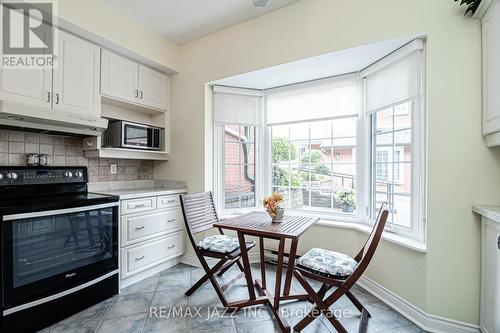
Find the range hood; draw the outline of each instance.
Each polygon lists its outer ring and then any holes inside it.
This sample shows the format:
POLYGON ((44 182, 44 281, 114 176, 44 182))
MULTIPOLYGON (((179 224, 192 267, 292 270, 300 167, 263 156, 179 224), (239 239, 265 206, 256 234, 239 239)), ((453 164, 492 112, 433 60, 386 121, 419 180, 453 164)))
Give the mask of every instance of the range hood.
POLYGON ((33 106, 4 100, 0 100, 0 126, 4 126, 20 128, 25 128, 49 132, 53 132, 75 134, 79 134, 83 136, 99 136, 107 128, 108 120, 103 118, 89 115, 84 115, 51 109, 33 106))

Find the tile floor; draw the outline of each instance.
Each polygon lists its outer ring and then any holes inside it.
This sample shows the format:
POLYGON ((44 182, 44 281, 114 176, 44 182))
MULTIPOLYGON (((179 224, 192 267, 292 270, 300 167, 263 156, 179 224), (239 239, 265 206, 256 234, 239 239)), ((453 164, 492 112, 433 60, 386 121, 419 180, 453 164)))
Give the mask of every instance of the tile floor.
MULTIPOLYGON (((93 332, 106 333, 139 332, 150 333, 154 332, 195 333, 201 332, 212 333, 280 332, 278 327, 272 319, 269 311, 264 307, 258 307, 231 315, 224 315, 220 302, 210 284, 206 284, 190 297, 185 297, 184 292, 203 275, 202 269, 180 264, 152 277, 137 283, 123 290, 121 294, 96 305, 39 332, 40 333, 88 333, 93 332), (150 315, 151 308, 156 308, 156 314, 150 315), (207 320, 209 312, 211 318, 207 320), (180 311, 184 311, 182 316, 180 311)), ((355 287, 353 292, 372 314, 367 332, 404 333, 424 332, 410 321, 359 287, 355 287)), ((349 332, 357 332, 359 317, 356 309, 345 296, 332 309, 338 315, 342 310, 345 316, 339 319, 349 332)), ((288 319, 293 327, 311 306, 308 302, 283 303, 284 314, 288 319)), ((306 333, 328 333, 336 331, 323 316, 320 320, 316 320, 302 332, 306 333)), ((232 301, 247 298, 247 293, 244 278, 227 291, 228 299, 232 301)), ((274 267, 268 266, 268 284, 272 286, 274 278, 274 267)), ((233 268, 223 276, 227 280, 239 272, 237 268, 233 268)), ((295 280, 292 288, 296 291, 303 291, 295 280)), ((258 271, 258 266, 254 266, 254 279, 258 271)))

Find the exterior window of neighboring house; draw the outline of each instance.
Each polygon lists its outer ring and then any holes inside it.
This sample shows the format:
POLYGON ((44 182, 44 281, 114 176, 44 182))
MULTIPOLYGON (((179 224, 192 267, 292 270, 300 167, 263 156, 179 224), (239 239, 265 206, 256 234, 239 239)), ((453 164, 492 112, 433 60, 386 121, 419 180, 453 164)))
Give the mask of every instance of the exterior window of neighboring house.
POLYGON ((384 180, 388 180, 389 176, 389 170, 387 162, 389 161, 389 151, 386 151, 380 150, 376 152, 376 159, 379 163, 376 164, 376 175, 377 179, 384 180))
POLYGON ((256 202, 255 183, 255 160, 256 162, 255 150, 256 126, 249 126, 227 125, 224 128, 224 145, 223 149, 224 159, 224 171, 223 175, 224 181, 224 209, 237 209, 242 208, 255 207, 256 202))

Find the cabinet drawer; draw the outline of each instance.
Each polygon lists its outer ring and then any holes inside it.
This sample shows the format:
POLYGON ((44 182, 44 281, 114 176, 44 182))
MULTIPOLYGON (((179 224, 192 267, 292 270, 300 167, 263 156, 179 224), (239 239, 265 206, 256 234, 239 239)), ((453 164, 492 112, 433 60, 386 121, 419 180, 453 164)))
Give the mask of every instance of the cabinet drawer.
POLYGON ((157 201, 157 206, 159 209, 164 208, 166 208, 180 206, 180 199, 179 195, 168 195, 164 196, 158 196, 157 201))
POLYGON ((182 212, 178 207, 173 209, 128 215, 121 217, 122 246, 126 246, 155 237, 160 236, 172 230, 179 229, 182 225, 182 212))
POLYGON ((146 198, 123 200, 121 203, 121 215, 150 211, 156 209, 156 197, 146 197, 146 198))
POLYGON ((183 253, 183 236, 181 231, 176 233, 148 242, 122 249, 122 278, 129 276, 135 273, 149 268, 183 253))

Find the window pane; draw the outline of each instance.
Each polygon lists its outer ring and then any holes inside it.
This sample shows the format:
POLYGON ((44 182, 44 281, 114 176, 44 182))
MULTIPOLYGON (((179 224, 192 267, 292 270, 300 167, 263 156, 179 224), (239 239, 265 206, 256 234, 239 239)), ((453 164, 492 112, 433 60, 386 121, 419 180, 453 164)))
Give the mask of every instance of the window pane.
POLYGON ((225 168, 224 178, 225 182, 225 187, 239 187, 240 185, 240 181, 241 177, 242 169, 240 165, 226 165, 225 168))
POLYGON ((225 158, 225 164, 228 165, 228 164, 235 165, 240 164, 240 159, 241 155, 240 150, 241 144, 237 142, 225 142, 224 152, 225 158))
POLYGON ((225 208, 228 209, 236 208, 240 208, 240 204, 239 199, 240 188, 238 187, 234 188, 230 188, 226 187, 225 190, 225 208))
POLYGON ((343 119, 340 119, 333 121, 333 137, 336 138, 352 137, 356 137, 357 129, 357 119, 355 118, 347 118, 343 119))
POLYGON ((355 188, 356 184, 356 127, 358 121, 354 118, 348 119, 308 122, 288 125, 288 131, 282 126, 276 126, 271 129, 273 136, 272 149, 273 153, 272 176, 273 190, 278 190, 284 195, 286 203, 284 207, 289 208, 333 213, 354 213, 356 200, 355 188), (276 136, 275 133, 289 133, 288 137, 284 136, 276 136))
POLYGON ((393 216, 392 223, 401 226, 409 228, 411 227, 410 212, 410 201, 411 201, 409 196, 403 196, 394 194, 393 212, 393 216))
POLYGON ((411 164, 412 154, 411 109, 412 103, 404 103, 376 113, 372 116, 374 119, 372 132, 373 138, 372 142, 375 144, 372 164, 373 168, 372 192, 374 197, 373 201, 374 207, 372 216, 374 219, 382 202, 387 202, 390 210, 389 219, 389 223, 409 228, 411 227, 411 164))
POLYGON ((405 194, 411 194, 411 163, 395 163, 394 166, 395 174, 395 178, 394 193, 405 194))
POLYGON ((391 132, 389 133, 381 134, 377 134, 376 137, 376 145, 381 146, 389 146, 389 147, 393 145, 393 133, 391 132))
POLYGON ((224 127, 224 163, 225 209, 235 209, 249 207, 256 207, 255 196, 255 133, 256 127, 228 125, 224 127))
POLYGON ((376 119, 375 124, 375 133, 390 131, 393 129, 393 109, 391 108, 389 109, 383 110, 378 112, 374 114, 376 119))
POLYGON ((241 207, 245 208, 246 207, 255 207, 255 187, 253 186, 243 186, 241 189, 240 193, 241 207))
POLYGON ((315 122, 311 123, 311 139, 330 139, 332 136, 332 121, 317 121, 319 122, 315 122))

